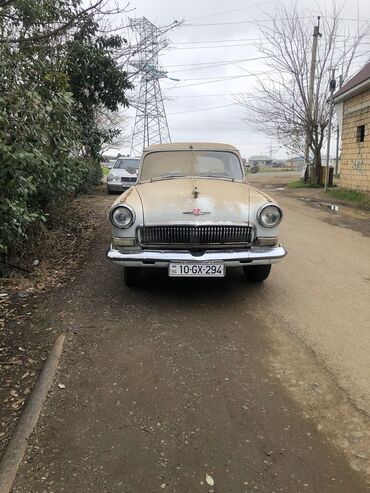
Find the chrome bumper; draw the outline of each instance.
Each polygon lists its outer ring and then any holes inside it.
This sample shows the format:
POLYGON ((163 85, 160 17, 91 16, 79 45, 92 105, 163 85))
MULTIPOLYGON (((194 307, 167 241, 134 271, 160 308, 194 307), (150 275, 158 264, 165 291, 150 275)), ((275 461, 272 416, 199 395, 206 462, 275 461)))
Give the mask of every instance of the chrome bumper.
POLYGON ((107 190, 111 191, 115 191, 119 192, 120 191, 124 191, 134 185, 136 184, 134 183, 127 183, 122 182, 118 183, 107 183, 107 190))
POLYGON ((274 247, 252 247, 248 250, 243 251, 231 250, 218 251, 212 250, 207 250, 202 254, 192 253, 188 251, 164 250, 154 250, 130 251, 118 250, 111 247, 106 254, 106 258, 121 265, 126 265, 138 267, 168 267, 170 262, 189 262, 193 263, 202 262, 221 262, 230 267, 234 267, 246 265, 263 265, 276 263, 283 259, 287 253, 282 244, 274 247))

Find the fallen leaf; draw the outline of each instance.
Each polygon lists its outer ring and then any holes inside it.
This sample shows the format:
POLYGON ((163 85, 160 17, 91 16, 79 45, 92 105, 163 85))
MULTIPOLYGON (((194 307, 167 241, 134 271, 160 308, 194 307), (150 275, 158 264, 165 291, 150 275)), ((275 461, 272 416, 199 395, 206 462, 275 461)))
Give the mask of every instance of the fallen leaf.
POLYGON ((208 485, 212 486, 214 485, 214 481, 212 477, 206 473, 206 481, 208 485))
POLYGON ((65 389, 65 384, 61 383, 59 383, 58 386, 60 389, 65 389))

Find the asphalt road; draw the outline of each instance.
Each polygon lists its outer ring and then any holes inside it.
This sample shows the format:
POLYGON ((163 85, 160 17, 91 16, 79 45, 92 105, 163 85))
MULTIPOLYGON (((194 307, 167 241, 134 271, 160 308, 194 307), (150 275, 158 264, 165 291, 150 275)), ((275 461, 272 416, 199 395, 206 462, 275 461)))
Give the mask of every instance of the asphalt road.
MULTIPOLYGON (((325 214, 293 199, 281 197, 286 211, 282 235, 290 253, 286 261, 274 267, 271 277, 261 286, 246 283, 241 271, 230 272, 226 279, 169 279, 164 272, 154 270, 147 273, 141 289, 129 290, 124 286, 121 269, 105 262, 103 256, 109 240, 109 226, 96 240, 85 263, 69 285, 52 293, 42 302, 42 317, 45 324, 67 331, 67 344, 58 375, 38 426, 31 438, 25 459, 19 471, 13 493, 78 493, 224 492, 312 492, 361 493, 369 490, 362 474, 352 469, 347 456, 332 444, 332 440, 316 417, 307 414, 304 404, 280 376, 279 371, 283 366, 293 373, 296 363, 304 367, 304 373, 314 375, 321 361, 307 358, 305 344, 317 345, 318 355, 327 358, 328 367, 337 370, 333 378, 348 385, 357 371, 356 394, 366 403, 366 365, 369 339, 363 324, 370 311, 364 290, 370 277, 368 259, 370 239, 346 229, 328 224, 325 214), (294 354, 285 351, 294 332, 303 338, 301 347, 297 336, 294 354), (276 333, 289 339, 280 351, 276 333), (214 486, 206 482, 206 473, 214 479, 214 486), (304 252, 318 253, 315 261, 304 252), (356 247, 356 256, 347 257, 356 247), (337 252, 331 264, 331 252, 337 252), (349 304, 356 301, 358 309, 349 304)), ((102 195, 99 200, 104 209, 113 199, 102 195)))

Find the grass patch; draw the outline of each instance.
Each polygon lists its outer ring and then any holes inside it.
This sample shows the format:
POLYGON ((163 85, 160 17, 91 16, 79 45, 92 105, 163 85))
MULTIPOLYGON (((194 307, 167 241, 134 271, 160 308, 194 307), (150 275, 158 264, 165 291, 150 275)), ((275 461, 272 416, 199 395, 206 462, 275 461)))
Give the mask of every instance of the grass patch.
POLYGON ((340 188, 339 187, 327 190, 329 194, 334 198, 351 202, 354 204, 370 209, 370 194, 365 192, 358 191, 340 188))
POLYGON ((300 181, 295 181, 288 183, 287 187, 292 189, 309 188, 315 188, 317 189, 325 187, 322 185, 318 185, 307 183, 304 182, 299 180, 300 181))
POLYGON ((259 173, 264 173, 281 172, 293 172, 297 171, 297 170, 289 168, 282 168, 276 167, 273 167, 269 168, 261 168, 259 169, 259 173))

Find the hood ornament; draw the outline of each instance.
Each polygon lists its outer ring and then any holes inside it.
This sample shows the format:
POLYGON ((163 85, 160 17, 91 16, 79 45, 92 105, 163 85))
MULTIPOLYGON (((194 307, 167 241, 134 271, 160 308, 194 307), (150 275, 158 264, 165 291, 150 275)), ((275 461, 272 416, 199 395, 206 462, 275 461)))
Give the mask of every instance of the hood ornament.
POLYGON ((184 211, 183 214, 192 215, 196 216, 210 214, 210 212, 208 211, 201 211, 201 209, 199 208, 195 208, 191 211, 184 211))

